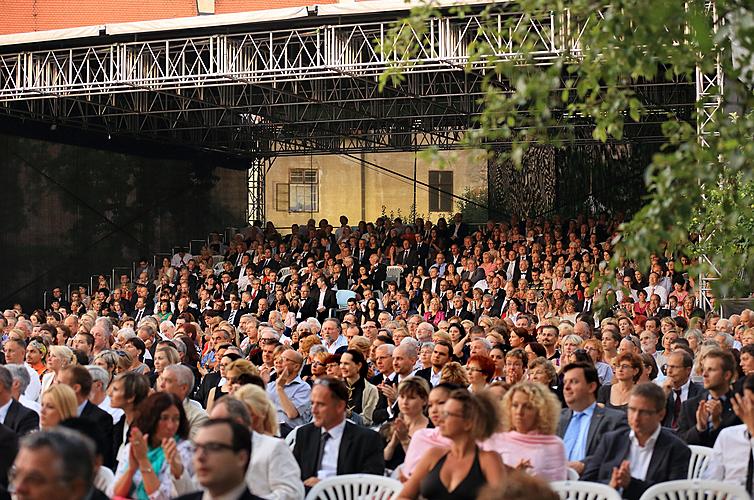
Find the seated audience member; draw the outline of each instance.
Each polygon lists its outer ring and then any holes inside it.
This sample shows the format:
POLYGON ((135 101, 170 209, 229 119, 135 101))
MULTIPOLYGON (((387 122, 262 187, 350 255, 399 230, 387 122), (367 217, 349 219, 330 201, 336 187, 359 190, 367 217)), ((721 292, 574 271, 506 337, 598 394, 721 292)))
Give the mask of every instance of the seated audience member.
MULTIPOLYGON (((112 416, 88 400, 93 383, 92 377, 88 370, 83 366, 75 365, 77 366, 69 366, 61 370, 58 375, 58 382, 71 387, 74 391, 76 397, 77 411, 76 415, 91 422, 98 427, 104 434, 108 436, 112 435, 113 425, 112 416)), ((111 464, 113 460, 110 448, 104 454, 105 464, 111 464)))
POLYGON ((526 469, 532 474, 551 481, 566 480, 566 459, 563 441, 555 435, 561 406, 556 396, 545 386, 535 382, 523 381, 511 387, 503 398, 501 420, 502 424, 500 432, 494 434, 481 445, 483 449, 498 452, 501 456, 503 462, 510 467, 526 469))
POLYGON ((398 498, 414 499, 420 496, 426 498, 449 498, 475 499, 480 489, 487 484, 498 485, 503 480, 504 468, 499 453, 481 450, 477 443, 486 439, 493 433, 498 422, 496 405, 483 394, 476 395, 463 388, 452 392, 444 405, 443 416, 440 426, 442 436, 452 441, 449 448, 431 448, 415 467, 411 476, 405 484, 398 498))
POLYGON ((33 433, 23 438, 9 478, 9 483, 16 499, 55 499, 64 500, 99 499, 108 497, 95 494, 93 482, 95 476, 94 445, 91 440, 72 430, 58 427, 52 430, 33 433), (62 480, 53 480, 50 476, 53 472, 62 480))
POLYGON ((440 424, 442 422, 444 405, 453 390, 460 388, 450 384, 439 384, 431 390, 428 400, 428 416, 432 426, 415 431, 412 437, 409 441, 408 448, 405 453, 405 458, 400 469, 401 478, 405 481, 412 473, 416 465, 426 452, 435 447, 441 447, 449 449, 452 442, 441 435, 440 424))
POLYGON ((188 439, 189 427, 181 400, 170 392, 159 392, 151 395, 139 405, 137 417, 130 429, 130 441, 122 447, 112 488, 108 493, 113 496, 142 499, 167 499, 195 490, 191 477, 193 470, 191 458, 191 443, 188 439))
POLYGON ((294 455, 301 469, 301 477, 306 487, 310 488, 323 479, 344 474, 362 473, 382 475, 384 471, 384 462, 381 439, 377 433, 346 421, 345 417, 348 398, 348 389, 342 381, 329 377, 322 377, 316 381, 311 393, 312 422, 297 429, 294 455))
POLYGON ((399 415, 385 426, 386 444, 384 451, 385 464, 388 469, 393 470, 403 463, 406 451, 413 436, 416 432, 427 427, 429 421, 424 414, 427 404, 429 393, 429 384, 423 379, 416 376, 405 378, 398 386, 398 397, 399 415))
POLYGON ((174 364, 166 366, 157 382, 157 387, 160 392, 165 392, 173 394, 183 402, 183 407, 185 416, 188 422, 188 426, 189 438, 193 437, 203 422, 208 419, 207 413, 198 402, 187 398, 194 385, 194 377, 191 369, 183 365, 174 364))
POLYGON ((625 411, 629 400, 632 388, 635 386, 641 376, 643 369, 643 363, 641 359, 637 354, 631 353, 621 353, 614 359, 615 373, 611 384, 599 388, 597 398, 597 402, 609 408, 625 411))
POLYGON ((476 354, 470 356, 466 365, 466 369, 470 383, 469 390, 474 393, 483 391, 494 375, 495 369, 495 362, 487 355, 476 354))
POLYGON ((5 363, 10 364, 20 364, 24 366, 29 373, 30 378, 30 382, 25 392, 26 397, 33 401, 37 401, 41 393, 41 383, 38 373, 32 368, 25 363, 26 353, 26 343, 22 338, 10 337, 3 343, 3 352, 5 356, 5 363))
POLYGON ((752 488, 752 475, 751 470, 752 464, 751 437, 754 432, 754 375, 748 375, 743 381, 743 394, 735 394, 732 404, 735 413, 744 423, 722 429, 718 435, 714 445, 709 463, 702 477, 706 479, 711 479, 739 484, 751 492, 752 488), (742 457, 749 457, 746 461, 742 457), (740 457, 741 459, 736 459, 732 457, 740 457))
POLYGON ((365 426, 372 426, 372 418, 379 399, 377 388, 366 380, 369 367, 362 353, 354 349, 349 349, 341 354, 340 364, 341 375, 349 390, 348 413, 348 418, 358 423, 357 419, 365 426))
MULTIPOLYGON (((253 417, 245 403, 234 397, 228 397, 217 402, 210 415, 212 419, 228 418, 242 425, 251 431, 252 455, 246 474, 246 483, 250 492, 256 495, 269 500, 298 500, 304 496, 304 488, 300 476, 300 469, 290 449, 285 441, 260 432, 256 432, 253 428, 253 417)), ((262 388, 254 387, 255 392, 262 397, 267 397, 262 388)))
POLYGON ((40 402, 29 400, 25 395, 25 391, 29 383, 29 373, 24 365, 14 364, 6 364, 5 367, 10 371, 13 381, 11 393, 13 398, 25 407, 35 411, 39 415, 41 411, 40 402))
POLYGON ((74 417, 62 421, 60 425, 65 428, 71 429, 80 433, 90 439, 94 445, 94 461, 95 473, 93 485, 97 490, 97 495, 103 498, 107 498, 104 492, 108 490, 114 479, 113 471, 104 464, 104 453, 110 453, 111 447, 111 440, 109 435, 105 435, 96 425, 92 425, 91 421, 78 417, 74 417))
POLYGON ((250 492, 245 479, 251 458, 252 448, 251 436, 247 428, 232 420, 219 419, 206 421, 197 432, 192 460, 193 465, 197 472, 196 478, 204 490, 177 497, 182 500, 222 499, 227 500, 263 500, 250 492))
POLYGON ((681 413, 683 403, 700 395, 704 392, 703 386, 695 383, 690 380, 691 373, 693 366, 693 358, 685 351, 680 349, 665 355, 667 376, 662 386, 667 395, 666 416, 663 422, 663 426, 676 430, 678 429, 681 413))
POLYGON ((671 430, 662 428, 661 423, 665 416, 666 397, 663 389, 652 383, 637 385, 632 389, 627 408, 629 428, 621 429, 605 434, 595 452, 587 460, 581 480, 601 482, 621 491, 624 499, 637 500, 651 486, 658 483, 686 478, 691 453, 687 445, 673 434, 671 430))
POLYGON ((311 405, 310 400, 311 388, 299 375, 303 362, 303 357, 293 349, 286 349, 280 355, 282 369, 277 375, 276 379, 267 384, 267 392, 278 413, 278 422, 280 426, 280 434, 284 437, 294 428, 308 422, 311 418, 311 405))
POLYGON ((682 405, 677 434, 689 444, 712 447, 718 435, 723 428, 741 424, 741 421, 734 412, 732 407, 733 393, 731 385, 736 369, 735 359, 731 353, 714 348, 705 354, 702 363, 704 392, 693 398, 689 398, 682 405))
POLYGON ((58 425, 64 420, 77 416, 77 402, 75 392, 69 386, 62 384, 56 384, 48 389, 42 396, 41 412, 40 419, 40 428, 44 430, 48 430, 58 425))
POLYGON ((49 350, 46 361, 48 371, 44 375, 41 382, 41 394, 45 391, 57 381, 57 375, 60 370, 70 365, 76 364, 76 357, 71 349, 66 346, 52 345, 49 350))
MULTIPOLYGON (((117 457, 121 455, 121 448, 128 441, 130 434, 130 428, 137 416, 136 410, 139 405, 149 394, 149 381, 147 377, 133 372, 124 372, 117 375, 110 386, 109 393, 112 407, 123 411, 125 415, 113 426, 112 445, 112 456, 117 457)), ((114 469, 116 464, 112 463, 107 466, 114 469)))
POLYGON ((598 373, 595 367, 586 363, 567 364, 561 371, 563 375, 563 394, 567 408, 561 411, 558 427, 556 433, 564 442, 568 466, 576 470, 579 474, 583 473, 585 463, 588 457, 593 455, 602 437, 606 433, 627 426, 626 414, 620 411, 600 406, 596 402, 596 394, 599 386, 598 373))

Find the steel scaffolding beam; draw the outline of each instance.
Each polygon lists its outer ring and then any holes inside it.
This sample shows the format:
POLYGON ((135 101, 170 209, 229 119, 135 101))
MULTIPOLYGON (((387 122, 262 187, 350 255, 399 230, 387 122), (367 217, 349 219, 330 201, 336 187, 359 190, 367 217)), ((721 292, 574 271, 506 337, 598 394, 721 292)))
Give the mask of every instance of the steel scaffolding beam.
POLYGON ((254 157, 250 163, 247 173, 247 212, 246 216, 247 222, 251 225, 257 222, 266 223, 265 202, 265 179, 274 161, 274 157, 266 156, 254 157))
MULTIPOLYGON (((252 159, 261 151, 270 156, 391 151, 411 151, 431 147, 456 148, 482 111, 482 81, 488 68, 502 60, 521 60, 522 48, 517 43, 532 43, 535 49, 526 64, 545 64, 565 52, 579 56, 581 40, 568 33, 582 33, 587 22, 580 24, 566 12, 548 12, 529 20, 510 3, 486 24, 494 30, 513 22, 526 33, 524 41, 502 34, 493 37, 480 14, 429 19, 423 31, 410 33, 422 49, 415 58, 405 61, 401 54, 379 52, 395 19, 395 13, 384 13, 385 19, 347 17, 348 23, 333 20, 314 27, 290 20, 283 29, 159 39, 0 54, 0 116, 123 137, 132 137, 252 159), (379 91, 379 76, 399 60, 404 67, 403 82, 379 91), (494 48, 494 55, 480 59, 470 59, 467 46, 482 38, 494 48)), ((666 102, 653 102, 650 90, 663 84, 646 83, 647 97, 645 104, 661 118, 667 110, 682 115, 694 106, 688 95, 666 102)), ((627 135, 649 140, 661 140, 658 127, 627 124, 627 135)), ((690 90, 692 96, 694 82, 676 81, 669 84, 690 90)), ((564 117, 560 126, 571 127, 575 124, 564 117)))

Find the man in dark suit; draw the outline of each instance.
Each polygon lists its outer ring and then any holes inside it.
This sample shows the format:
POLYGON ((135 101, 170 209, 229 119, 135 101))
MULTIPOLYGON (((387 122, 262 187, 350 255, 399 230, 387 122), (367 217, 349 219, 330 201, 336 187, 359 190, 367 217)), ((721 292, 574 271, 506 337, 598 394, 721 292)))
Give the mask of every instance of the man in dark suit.
POLYGON ((441 279, 439 276, 439 272, 438 268, 433 266, 429 270, 429 277, 426 278, 423 283, 423 289, 429 291, 435 295, 440 295, 440 285, 441 279))
POLYGON ((700 396, 705 392, 703 386, 691 381, 690 377, 693 365, 693 356, 680 349, 666 355, 666 363, 667 377, 662 385, 667 395, 666 415, 662 425, 677 431, 680 421, 682 404, 688 400, 700 396))
POLYGON ((463 222, 462 219, 463 217, 461 213, 458 213, 454 215, 453 224, 448 227, 448 234, 450 241, 454 243, 458 243, 462 242, 464 238, 469 232, 468 225, 463 222))
POLYGON ((38 429, 39 425, 39 418, 36 412, 22 405, 12 397, 13 377, 9 370, 4 366, 0 366, 0 408, 8 407, 3 420, 0 413, 0 422, 9 428, 19 436, 21 436, 38 429))
POLYGON ((407 238, 402 243, 402 248, 395 257, 395 265, 401 266, 404 270, 403 274, 404 276, 413 271, 413 270, 418 264, 418 256, 416 250, 413 249, 411 243, 407 238))
POLYGON ((387 273, 387 269, 386 265, 380 262, 379 257, 375 252, 369 258, 369 268, 368 275, 373 285, 374 289, 378 289, 382 287, 382 283, 386 280, 387 273))
POLYGON ((335 291, 332 290, 324 277, 319 277, 317 280, 317 285, 318 289, 316 298, 317 302, 317 317, 320 322, 324 321, 329 315, 329 310, 338 307, 336 295, 335 291))
POLYGON ((204 498, 221 498, 229 500, 261 500, 261 498, 251 493, 246 484, 246 472, 250 461, 252 444, 251 434, 247 428, 240 424, 229 419, 213 419, 204 423, 193 440, 194 444, 193 464, 196 471, 196 478, 204 490, 176 497, 180 500, 200 500, 204 498))
POLYGON ((583 473, 585 464, 589 457, 594 454, 604 434, 627 426, 626 417, 623 412, 609 408, 601 407, 596 404, 596 396, 599 385, 599 379, 597 370, 593 365, 585 363, 574 363, 566 365, 563 369, 563 395, 568 408, 562 410, 556 433, 560 437, 564 439, 569 467, 575 469, 579 474, 583 473))
POLYGON ((740 420, 733 411, 731 403, 733 396, 731 381, 736 368, 735 358, 730 352, 719 350, 712 350, 705 356, 703 364, 703 380, 705 392, 684 402, 682 406, 678 426, 678 435, 689 444, 712 447, 718 435, 723 428, 741 424, 740 420))
POLYGON ((628 405, 628 418, 629 428, 619 429, 604 435, 594 454, 588 458, 581 480, 605 483, 620 491, 623 498, 630 500, 638 500, 649 487, 655 484, 668 481, 686 479, 691 453, 687 445, 667 429, 660 427, 665 414, 666 397, 662 388, 652 383, 643 383, 637 385, 632 389, 628 405))
POLYGON ((224 320, 236 327, 239 325, 241 316, 249 312, 249 309, 241 309, 241 301, 236 295, 231 299, 230 308, 224 311, 222 316, 224 320))
MULTIPOLYGON (((108 413, 89 401, 88 399, 93 383, 93 378, 85 367, 78 365, 66 367, 59 371, 58 376, 59 383, 65 384, 72 388, 76 396, 78 409, 78 416, 91 422, 97 426, 105 436, 112 436, 113 424, 112 416, 108 413)), ((112 450, 108 449, 103 451, 104 464, 112 467, 115 463, 115 458, 112 454, 112 450)))
POLYGON ((266 248, 264 251, 264 255, 259 261, 257 265, 257 274, 261 275, 264 269, 268 268, 275 272, 279 270, 280 266, 278 262, 273 258, 272 252, 270 248, 266 248))
POLYGON ((317 313, 317 308, 318 302, 317 297, 312 295, 309 285, 305 284, 301 286, 300 307, 296 315, 297 320, 305 320, 311 317, 315 317, 317 313))
POLYGON ((457 316, 462 320, 473 320, 474 316, 471 312, 466 309, 465 302, 460 292, 454 296, 452 300, 452 303, 448 309, 446 314, 446 318, 457 316))
POLYGON ((346 405, 349 398, 348 387, 340 380, 329 377, 322 377, 314 384, 311 395, 313 422, 298 428, 293 453, 301 469, 301 477, 306 487, 311 488, 321 480, 338 475, 361 473, 380 475, 384 473, 383 445, 379 436, 376 432, 349 422, 345 420, 346 405))

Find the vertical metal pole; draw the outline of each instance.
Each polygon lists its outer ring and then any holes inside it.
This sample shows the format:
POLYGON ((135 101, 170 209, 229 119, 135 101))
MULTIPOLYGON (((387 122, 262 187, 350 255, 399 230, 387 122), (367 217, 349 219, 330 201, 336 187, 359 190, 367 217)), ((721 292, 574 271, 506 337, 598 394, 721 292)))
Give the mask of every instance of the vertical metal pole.
POLYGON ((246 219, 248 224, 252 225, 255 221, 266 222, 265 217, 265 185, 266 167, 269 162, 269 158, 263 157, 257 157, 251 160, 247 174, 247 208, 246 219))

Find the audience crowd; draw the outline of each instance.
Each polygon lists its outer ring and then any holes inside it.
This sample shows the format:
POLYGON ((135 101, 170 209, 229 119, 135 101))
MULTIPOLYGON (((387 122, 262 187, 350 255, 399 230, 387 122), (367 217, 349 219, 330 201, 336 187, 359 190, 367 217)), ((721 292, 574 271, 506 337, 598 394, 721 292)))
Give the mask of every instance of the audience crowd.
POLYGON ((399 498, 490 498, 525 489, 547 493, 539 482, 571 478, 608 484, 629 499, 638 499, 650 485, 687 477, 692 444, 711 448, 712 457, 704 477, 735 482, 752 491, 751 435, 754 431, 754 311, 724 317, 699 308, 687 256, 655 253, 649 262, 624 262, 611 270, 612 243, 621 218, 581 217, 571 220, 517 220, 470 228, 458 213, 450 222, 417 220, 413 225, 385 217, 353 227, 341 216, 339 227, 311 220, 282 234, 271 224, 246 228, 227 243, 211 236, 199 256, 181 251, 154 266, 145 258, 112 288, 102 276, 97 289, 53 290, 48 310, 25 311, 18 305, 3 311, 0 377, 0 498, 74 498, 302 499, 318 481, 354 472, 391 476, 405 483, 399 498), (622 285, 596 298, 590 285, 615 270, 622 285), (595 298, 607 304, 597 312, 595 298))

